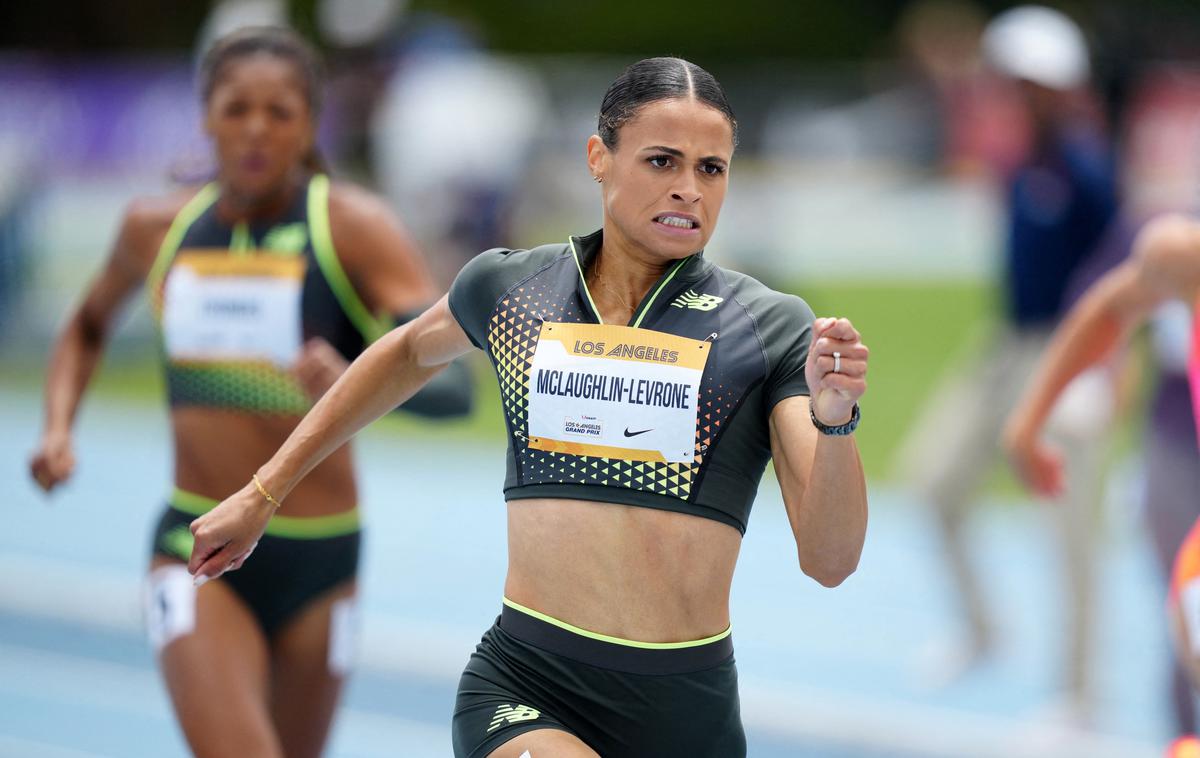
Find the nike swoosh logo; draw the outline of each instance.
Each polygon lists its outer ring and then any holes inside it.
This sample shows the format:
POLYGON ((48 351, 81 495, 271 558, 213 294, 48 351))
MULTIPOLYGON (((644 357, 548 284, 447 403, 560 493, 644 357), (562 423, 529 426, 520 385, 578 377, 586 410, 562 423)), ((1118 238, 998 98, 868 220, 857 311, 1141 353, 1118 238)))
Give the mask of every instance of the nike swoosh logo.
POLYGON ((624 436, 628 438, 628 437, 632 437, 647 433, 648 432, 653 431, 653 428, 632 432, 627 428, 624 431, 624 436))

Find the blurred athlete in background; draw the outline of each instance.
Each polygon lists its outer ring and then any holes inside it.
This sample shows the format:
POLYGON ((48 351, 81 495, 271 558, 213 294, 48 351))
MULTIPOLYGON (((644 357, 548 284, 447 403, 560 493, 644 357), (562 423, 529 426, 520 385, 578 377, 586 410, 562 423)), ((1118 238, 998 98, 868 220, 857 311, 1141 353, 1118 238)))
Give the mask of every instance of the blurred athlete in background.
MULTIPOLYGON (((108 261, 57 338, 47 375, 44 435, 31 463, 31 475, 47 492, 66 480, 73 471, 71 424, 123 304, 145 284, 161 336, 174 444, 174 492, 156 530, 146 598, 149 629, 186 740, 197 756, 317 756, 325 742, 352 652, 353 606, 361 540, 354 469, 349 446, 338 447, 291 495, 288 515, 272 522, 247 569, 197 589, 185 567, 193 546, 188 524, 241 486, 366 345, 428 305, 437 294, 423 262, 384 202, 358 187, 329 181, 314 148, 322 85, 319 61, 303 39, 279 27, 250 27, 216 40, 203 59, 199 77, 206 131, 214 143, 216 180, 200 188, 131 203, 108 261)), ((404 408, 434 416, 467 413, 472 393, 462 366, 453 366, 404 408)))

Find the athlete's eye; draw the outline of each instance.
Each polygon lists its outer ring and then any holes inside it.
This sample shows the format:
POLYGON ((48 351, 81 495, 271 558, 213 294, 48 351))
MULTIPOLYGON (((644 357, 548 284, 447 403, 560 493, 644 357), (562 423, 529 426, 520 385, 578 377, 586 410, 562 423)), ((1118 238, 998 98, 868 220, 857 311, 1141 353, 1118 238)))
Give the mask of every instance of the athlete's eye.
POLYGON ((710 163, 702 163, 699 170, 703 173, 710 176, 717 176, 724 173, 726 171, 726 167, 721 164, 708 162, 710 163))
POLYGON ((281 121, 286 121, 291 119, 293 115, 292 110, 286 106, 276 105, 272 105, 269 110, 272 117, 281 121))
POLYGON ((666 168, 670 166, 671 160, 670 156, 664 155, 656 155, 647 159, 650 164, 656 168, 666 168))
POLYGON ((223 110, 226 116, 235 117, 239 117, 244 115, 248 112, 248 107, 245 101, 238 100, 234 100, 226 103, 226 104, 223 110))

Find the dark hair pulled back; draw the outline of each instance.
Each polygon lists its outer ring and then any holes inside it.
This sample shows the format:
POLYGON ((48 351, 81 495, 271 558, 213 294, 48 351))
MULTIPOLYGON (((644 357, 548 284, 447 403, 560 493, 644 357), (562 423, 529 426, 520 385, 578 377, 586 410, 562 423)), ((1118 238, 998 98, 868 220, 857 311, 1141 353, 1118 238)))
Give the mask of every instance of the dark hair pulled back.
MULTIPOLYGON (((303 85, 304 95, 314 122, 318 119, 322 107, 324 80, 324 69, 319 56, 311 45, 292 29, 275 26, 246 26, 218 38, 205 53, 198 70, 198 88, 202 101, 207 104, 220 80, 224 68, 237 60, 260 54, 266 54, 291 63, 296 70, 303 85)), ((326 163, 315 148, 305 159, 305 166, 316 172, 326 172, 326 163)))
POLYGON ((693 98, 714 108, 726 117, 731 126, 734 146, 737 146, 737 121, 721 86, 711 74, 694 63, 676 57, 655 57, 641 60, 627 67, 611 84, 603 98, 598 119, 598 134, 609 149, 616 149, 620 129, 633 118, 644 105, 656 101, 675 98, 693 98))

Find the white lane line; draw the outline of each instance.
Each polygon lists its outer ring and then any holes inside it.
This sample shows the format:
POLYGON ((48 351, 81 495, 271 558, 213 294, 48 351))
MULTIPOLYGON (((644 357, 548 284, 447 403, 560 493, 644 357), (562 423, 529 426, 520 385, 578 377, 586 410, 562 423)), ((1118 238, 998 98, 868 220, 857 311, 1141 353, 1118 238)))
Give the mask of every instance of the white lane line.
POLYGON ((41 616, 109 630, 142 633, 140 594, 142 577, 128 572, 69 564, 61 560, 9 553, 0 557, 0 576, 21 577, 19 581, 0 582, 0 608, 20 615, 41 616))
POLYGON ((4 735, 0 735, 0 758, 28 758, 33 755, 42 758, 111 758, 102 754, 75 750, 47 743, 4 735))

